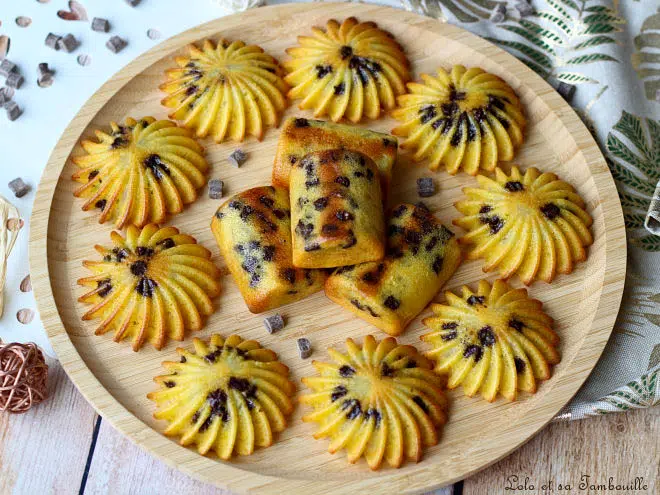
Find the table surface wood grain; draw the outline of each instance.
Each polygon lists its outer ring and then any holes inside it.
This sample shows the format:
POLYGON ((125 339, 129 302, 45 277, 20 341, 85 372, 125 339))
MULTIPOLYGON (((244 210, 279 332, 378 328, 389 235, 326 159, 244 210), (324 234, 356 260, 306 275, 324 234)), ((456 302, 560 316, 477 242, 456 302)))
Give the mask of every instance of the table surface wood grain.
MULTIPOLYGON (((175 493, 200 495, 229 493, 193 479, 171 468, 134 445, 100 418, 72 384, 56 361, 49 360, 49 399, 23 415, 0 414, 0 494, 137 494, 162 495, 175 493)), ((495 494, 618 493, 594 489, 579 490, 578 484, 588 476, 588 483, 607 484, 611 476, 616 483, 633 483, 636 477, 642 477, 647 489, 628 493, 653 494, 660 492, 660 407, 549 425, 524 446, 508 457, 458 484, 433 493, 444 495, 491 495, 495 494), (559 484, 571 484, 572 491, 560 490, 559 484), (506 487, 523 487, 513 492, 506 487)))

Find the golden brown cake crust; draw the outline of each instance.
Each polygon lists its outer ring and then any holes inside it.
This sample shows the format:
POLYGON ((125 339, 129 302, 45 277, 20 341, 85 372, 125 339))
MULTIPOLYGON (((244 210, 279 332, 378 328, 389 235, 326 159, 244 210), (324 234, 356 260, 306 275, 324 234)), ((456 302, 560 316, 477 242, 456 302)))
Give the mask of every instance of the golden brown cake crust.
POLYGON ((272 178, 274 186, 288 188, 291 167, 309 153, 326 149, 344 148, 349 150, 358 151, 373 159, 378 168, 382 188, 383 198, 386 198, 391 180, 393 165, 397 155, 398 144, 396 138, 387 134, 357 127, 331 123, 325 121, 291 117, 283 124, 274 162, 272 178))
POLYGON ((291 173, 290 194, 292 213, 293 262, 295 266, 309 268, 328 268, 382 259, 384 253, 385 235, 381 195, 377 168, 371 159, 360 153, 343 150, 325 150, 308 154, 294 166, 291 173))
POLYGON ((451 276, 461 261, 460 249, 453 233, 445 227, 429 212, 423 208, 403 203, 391 211, 388 229, 388 244, 385 258, 381 261, 339 268, 327 280, 325 286, 326 296, 391 335, 399 335, 416 315, 422 311, 451 276))
POLYGON ((295 268, 292 264, 290 211, 287 191, 269 186, 263 186, 247 190, 232 197, 218 209, 211 223, 211 228, 228 267, 250 311, 254 313, 260 313, 301 299, 320 290, 325 279, 324 272, 317 270, 306 270, 295 268))

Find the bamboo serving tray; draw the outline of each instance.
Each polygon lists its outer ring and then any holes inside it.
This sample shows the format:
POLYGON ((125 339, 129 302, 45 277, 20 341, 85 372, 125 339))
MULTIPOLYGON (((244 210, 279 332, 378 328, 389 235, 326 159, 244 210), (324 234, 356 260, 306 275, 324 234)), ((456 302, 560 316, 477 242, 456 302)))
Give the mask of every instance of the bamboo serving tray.
MULTIPOLYGON (((595 365, 611 333, 622 296, 626 262, 626 247, 623 217, 614 182, 594 139, 575 113, 549 85, 518 60, 493 45, 457 27, 411 13, 371 4, 309 4, 274 5, 219 19, 180 34, 144 54, 113 76, 83 107, 69 125, 50 157, 35 199, 30 240, 31 275, 41 318, 63 367, 86 398, 108 422, 146 450, 188 474, 237 492, 284 493, 410 493, 428 490, 462 479, 507 455, 541 429, 571 399, 595 365), (238 39, 260 46, 282 61, 286 56, 284 50, 296 43, 296 37, 332 18, 343 19, 351 15, 376 22, 394 34, 411 60, 414 77, 459 63, 483 68, 504 78, 522 98, 528 120, 527 139, 514 161, 524 168, 531 166, 555 172, 577 188, 594 220, 594 241, 587 262, 578 264, 573 274, 560 276, 550 285, 538 282, 529 288, 530 295, 543 301, 547 312, 555 319, 562 358, 551 379, 541 384, 535 396, 522 395, 516 403, 464 397, 461 389, 450 392, 450 414, 438 445, 426 450, 423 460, 394 469, 384 466, 379 472, 371 472, 364 461, 349 466, 343 453, 327 454, 328 441, 312 439, 314 425, 300 422, 305 408, 298 405, 287 427, 271 447, 228 462, 202 456, 160 433, 165 426, 152 418, 154 407, 145 395, 156 387, 151 378, 162 372, 161 361, 173 359, 176 346, 190 346, 190 335, 185 343, 170 342, 160 353, 147 345, 138 353, 132 351, 129 343, 113 343, 111 335, 94 336, 94 323, 80 321, 85 308, 76 299, 85 291, 74 282, 87 273, 81 263, 84 258, 95 259, 94 244, 108 244, 112 225, 97 223, 98 215, 81 211, 82 201, 74 198, 70 156, 80 153, 78 140, 112 121, 122 122, 127 116, 166 118, 158 87, 173 55, 188 44, 208 37, 238 39)), ((315 350, 314 359, 327 360, 326 347, 343 345, 348 336, 360 341, 369 332, 383 339, 383 333, 331 302, 321 293, 278 310, 288 320, 285 330, 269 336, 262 325, 263 315, 250 314, 230 276, 222 275, 223 293, 215 300, 216 310, 198 336, 237 333, 246 339, 256 339, 277 352, 301 390, 300 377, 314 373, 310 361, 298 358, 295 339, 307 335, 315 350)), ((269 182, 279 129, 269 129, 261 143, 251 138, 239 145, 251 156, 241 169, 232 168, 225 159, 239 144, 204 142, 213 177, 225 180, 227 196, 269 182)), ((425 202, 448 225, 458 215, 452 204, 462 196, 461 188, 477 182, 463 172, 453 177, 442 171, 434 174, 401 152, 394 173, 390 202, 417 201, 415 182, 419 176, 435 176, 440 192, 425 202)), ((198 200, 169 222, 195 237, 214 253, 214 262, 223 265, 208 224, 220 202, 211 200, 203 189, 198 200)), ((445 289, 456 289, 484 278, 481 260, 462 264, 445 289)), ((398 340, 425 350, 418 337, 425 332, 420 320, 430 312, 426 309, 398 340)), ((361 124, 388 133, 396 123, 386 117, 361 124)), ((292 103, 285 114, 312 116, 292 103)))

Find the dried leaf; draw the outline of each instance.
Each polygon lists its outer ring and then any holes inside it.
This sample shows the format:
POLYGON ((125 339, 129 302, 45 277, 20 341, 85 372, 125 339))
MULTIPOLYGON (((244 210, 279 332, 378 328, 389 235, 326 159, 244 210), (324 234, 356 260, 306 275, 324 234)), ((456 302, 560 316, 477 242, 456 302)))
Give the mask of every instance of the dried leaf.
POLYGON ((4 59, 8 54, 9 53, 10 45, 10 39, 8 36, 4 35, 0 35, 0 60, 4 59))
POLYGON ((33 291, 32 290, 31 277, 29 273, 21 282, 19 287, 21 291, 25 293, 33 291))
POLYGON ((20 27, 24 27, 23 28, 27 27, 32 23, 32 19, 30 17, 24 16, 20 16, 15 19, 16 24, 20 27))
POLYGON ((69 0, 69 11, 65 10, 59 10, 57 13, 58 17, 64 20, 78 21, 79 20, 84 21, 88 20, 86 9, 80 3, 75 0, 69 0))
POLYGON ((33 310, 28 308, 25 308, 21 309, 17 312, 16 317, 19 322, 23 324, 27 324, 31 323, 33 319, 35 314, 33 310))

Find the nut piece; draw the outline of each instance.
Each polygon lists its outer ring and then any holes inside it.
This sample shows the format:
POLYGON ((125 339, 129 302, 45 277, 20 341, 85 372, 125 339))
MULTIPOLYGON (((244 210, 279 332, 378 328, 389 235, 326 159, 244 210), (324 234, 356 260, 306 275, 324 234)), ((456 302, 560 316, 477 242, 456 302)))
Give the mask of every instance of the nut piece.
POLYGON ((279 313, 274 315, 266 317, 263 321, 266 329, 269 334, 273 334, 280 330, 284 327, 284 321, 281 315, 279 313))
POLYGON ((123 39, 118 36, 113 36, 107 41, 106 46, 108 49, 114 53, 118 53, 126 47, 128 43, 123 39))
POLYGON ((105 33, 109 32, 110 26, 109 21, 106 19, 102 18, 94 17, 91 24, 91 29, 94 31, 101 32, 105 32, 105 33))
POLYGON ((0 76, 7 77, 12 73, 18 72, 17 71, 17 66, 12 62, 9 59, 5 58, 0 63, 0 76))
POLYGON ((20 198, 24 196, 29 192, 30 188, 27 184, 25 184, 23 180, 19 177, 9 182, 8 186, 12 191, 17 198, 20 198))
POLYGON ((57 41, 57 45, 58 49, 64 49, 68 53, 70 53, 76 49, 80 44, 76 38, 70 33, 61 38, 57 41))
POLYGON ((301 359, 306 359, 310 357, 312 353, 311 343, 310 343, 309 339, 305 338, 297 338, 297 344, 299 355, 301 359))
POLYGON ((223 195, 223 191, 224 183, 221 179, 212 179, 208 181, 208 186, 209 190, 208 193, 210 199, 221 199, 223 195))
POLYGON ((50 48, 56 50, 56 51, 60 49, 59 42, 62 38, 59 36, 53 33, 49 33, 46 38, 45 41, 45 45, 50 48))
POLYGON ((236 149, 228 158, 229 163, 235 168, 239 168, 247 159, 247 153, 240 149, 236 149))
POLYGON ((24 81, 24 80, 23 76, 16 72, 13 72, 8 75, 5 83, 7 87, 11 88, 20 89, 24 81))
POLYGON ((417 189, 419 197, 429 197, 433 196, 436 192, 435 184, 432 178, 425 177, 427 178, 417 178, 417 189))
POLYGON ((22 114, 22 110, 16 102, 10 100, 5 103, 4 106, 7 116, 10 121, 15 121, 22 114))

